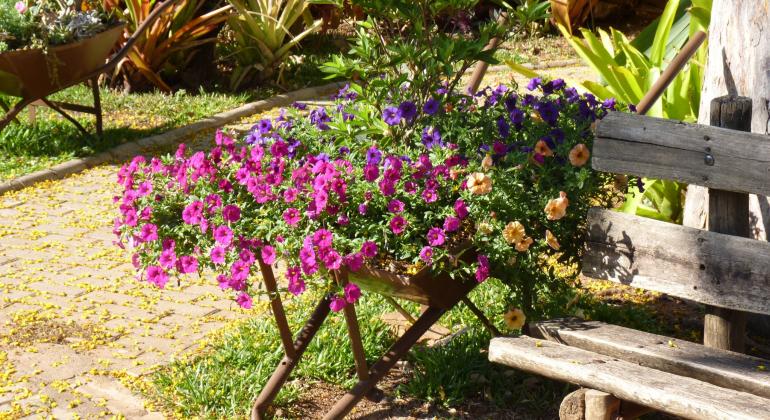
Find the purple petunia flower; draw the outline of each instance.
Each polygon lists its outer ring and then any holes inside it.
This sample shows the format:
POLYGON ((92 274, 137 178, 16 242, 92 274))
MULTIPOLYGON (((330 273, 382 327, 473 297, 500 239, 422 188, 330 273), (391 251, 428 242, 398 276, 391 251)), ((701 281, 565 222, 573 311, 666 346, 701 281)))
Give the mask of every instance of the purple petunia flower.
POLYGON ((505 118, 501 116, 501 117, 498 118, 497 123, 498 132, 500 136, 504 139, 509 137, 510 135, 510 127, 505 118))
POLYGON ((378 150, 376 146, 371 146, 367 151, 366 156, 366 160, 367 164, 371 165, 375 165, 377 164, 381 161, 382 153, 378 150))
POLYGON ((468 216, 469 213, 467 207, 465 203, 462 199, 457 199, 454 205, 454 209, 456 213, 458 218, 463 219, 468 216))
POLYGON ((490 267, 488 257, 484 255, 478 255, 477 260, 479 265, 475 273, 476 280, 480 283, 484 281, 489 277, 490 271, 490 267))
POLYGON ((383 121, 390 126, 394 126, 399 124, 401 119, 398 108, 394 107, 388 107, 383 110, 383 121))
POLYGON ((460 224, 460 219, 457 217, 452 216, 448 216, 445 220, 443 226, 443 227, 446 232, 453 232, 459 230, 460 224))
POLYGON ((439 110, 441 105, 440 101, 432 97, 425 102, 425 103, 423 107, 423 112, 424 112, 428 115, 432 115, 436 114, 439 110))
POLYGON ((526 86, 528 90, 532 91, 538 88, 542 83, 542 79, 538 77, 531 79, 526 86))
POLYGON ((417 115, 417 107, 414 102, 410 101, 405 101, 400 104, 398 108, 398 113, 400 117, 408 121, 413 120, 417 115))
POLYGON ((422 142, 426 147, 430 149, 436 146, 443 147, 442 137, 440 132, 438 128, 432 127, 424 127, 422 134, 422 142))
POLYGON ((513 109, 510 113, 510 118, 513 124, 519 126, 523 123, 525 115, 525 113, 521 110, 517 108, 513 109))

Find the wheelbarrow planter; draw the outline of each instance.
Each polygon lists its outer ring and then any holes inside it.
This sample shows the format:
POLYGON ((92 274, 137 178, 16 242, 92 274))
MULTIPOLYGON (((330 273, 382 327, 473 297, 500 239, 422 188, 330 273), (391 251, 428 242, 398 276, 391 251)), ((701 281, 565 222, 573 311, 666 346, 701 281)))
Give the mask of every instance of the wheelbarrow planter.
POLYGON ((41 101, 71 122, 85 135, 89 135, 87 130, 64 110, 94 114, 96 121, 97 136, 102 136, 102 113, 98 85, 98 76, 111 69, 126 56, 136 41, 166 8, 172 5, 172 0, 167 0, 157 6, 150 15, 112 58, 110 54, 125 28, 125 24, 117 24, 89 38, 68 44, 42 49, 17 50, 0 53, 0 93, 13 97, 21 98, 12 107, 0 98, 0 106, 7 112, 0 122, 0 130, 15 120, 17 115, 27 106, 37 101, 41 101), (92 89, 93 99, 93 106, 53 101, 46 98, 52 94, 80 83, 89 83, 92 89))
MULTIPOLYGON (((383 393, 375 386, 387 373, 447 311, 462 301, 479 318, 484 326, 489 329, 493 336, 500 336, 499 332, 467 296, 479 283, 472 278, 454 279, 445 272, 433 270, 431 266, 426 266, 414 275, 403 275, 380 269, 365 266, 356 272, 342 271, 331 274, 340 285, 353 282, 365 290, 381 294, 390 300, 401 314, 409 314, 391 298, 400 298, 428 306, 411 326, 374 365, 367 366, 354 305, 348 304, 343 309, 359 382, 336 402, 323 419, 341 419, 364 397, 378 401, 383 393)), ((285 353, 284 357, 254 403, 251 418, 255 420, 265 418, 267 410, 296 365, 310 342, 330 312, 330 300, 328 296, 321 299, 308 321, 293 340, 271 266, 258 259, 265 286, 271 296, 271 308, 278 327, 285 353)), ((454 255, 459 259, 470 262, 477 255, 472 248, 462 248, 454 255)))

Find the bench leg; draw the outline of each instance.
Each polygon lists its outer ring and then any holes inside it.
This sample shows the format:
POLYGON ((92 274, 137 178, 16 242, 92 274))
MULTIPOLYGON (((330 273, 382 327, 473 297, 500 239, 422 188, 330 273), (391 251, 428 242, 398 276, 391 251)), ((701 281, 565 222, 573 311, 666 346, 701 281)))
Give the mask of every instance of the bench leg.
POLYGON ((621 402, 622 401, 610 394, 596 390, 588 390, 585 394, 585 420, 615 420, 619 413, 621 402))

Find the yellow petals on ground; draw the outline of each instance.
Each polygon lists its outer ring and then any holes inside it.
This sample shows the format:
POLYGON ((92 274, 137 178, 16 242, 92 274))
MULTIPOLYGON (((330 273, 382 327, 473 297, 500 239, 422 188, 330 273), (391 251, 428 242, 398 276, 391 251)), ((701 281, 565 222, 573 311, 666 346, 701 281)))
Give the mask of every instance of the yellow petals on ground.
POLYGON ((471 193, 478 195, 483 195, 489 193, 492 189, 492 182, 490 177, 485 174, 481 172, 477 172, 469 175, 467 182, 467 186, 471 193))
POLYGON ((562 218, 566 215, 566 210, 568 206, 569 202, 565 192, 561 190, 559 198, 549 200, 544 210, 547 215, 547 220, 558 220, 562 218))
POLYGON ((572 165, 576 167, 580 167, 586 164, 590 156, 590 152, 585 144, 580 143, 572 148, 569 154, 569 160, 572 165))
POLYGON ((521 329, 524 325, 526 321, 526 316, 522 310, 518 308, 514 308, 507 311, 504 315, 504 320, 509 329, 514 330, 521 329))

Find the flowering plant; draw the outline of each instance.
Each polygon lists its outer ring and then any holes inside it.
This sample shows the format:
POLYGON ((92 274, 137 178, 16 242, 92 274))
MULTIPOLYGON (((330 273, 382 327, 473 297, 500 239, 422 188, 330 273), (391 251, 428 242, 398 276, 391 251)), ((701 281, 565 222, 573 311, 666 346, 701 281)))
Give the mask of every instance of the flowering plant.
POLYGON ((73 3, 62 0, 52 1, 41 1, 19 0, 14 3, 7 0, 1 0, 0 5, 0 52, 12 50, 32 48, 44 48, 54 45, 59 45, 85 39, 104 31, 118 21, 110 14, 105 12, 99 4, 73 3))
POLYGON ((423 103, 404 101, 385 108, 378 117, 386 126, 382 131, 364 122, 375 117, 365 102, 358 99, 355 86, 344 88, 337 96, 336 107, 308 110, 300 104, 272 119, 260 120, 242 142, 218 131, 214 149, 189 153, 183 144, 174 155, 148 160, 139 156, 119 170, 118 181, 123 187, 115 233, 136 248, 133 260, 144 279, 162 288, 171 275, 194 273, 206 268, 213 270, 222 289, 232 290, 239 305, 248 308, 258 290, 254 277, 257 259, 272 265, 279 259, 286 261, 286 288, 296 296, 311 287, 334 293, 332 309, 337 310, 357 300, 361 291, 352 282, 341 289, 328 274, 341 270, 358 271, 365 265, 410 275, 425 267, 480 282, 495 276, 525 296, 534 288, 548 288, 551 256, 567 264, 576 262, 581 246, 580 233, 588 206, 605 201, 605 176, 590 169, 591 123, 615 106, 610 100, 600 104, 589 94, 582 96, 559 80, 544 82, 535 78, 527 88, 540 94, 518 94, 505 84, 470 96, 439 88, 423 103), (477 257, 469 263, 453 258, 451 251, 462 244, 473 247, 477 257))

